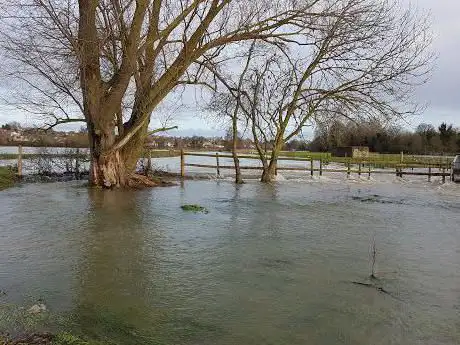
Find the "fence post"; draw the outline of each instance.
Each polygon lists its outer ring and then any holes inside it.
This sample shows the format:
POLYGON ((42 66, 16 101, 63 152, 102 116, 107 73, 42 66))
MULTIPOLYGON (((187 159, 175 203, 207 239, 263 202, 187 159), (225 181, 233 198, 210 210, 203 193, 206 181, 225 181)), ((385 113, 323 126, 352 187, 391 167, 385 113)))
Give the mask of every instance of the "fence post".
POLYGON ((18 177, 22 177, 22 170, 23 166, 22 162, 23 156, 23 150, 22 145, 19 145, 18 148, 18 160, 17 167, 18 173, 17 171, 18 177))
POLYGON ((313 178, 314 173, 313 166, 313 158, 310 158, 310 169, 311 175, 313 178))
POLYGON ((150 147, 148 150, 148 156, 147 167, 146 171, 147 169, 147 174, 145 175, 147 175, 151 172, 152 166, 152 155, 150 147))
POLYGON ((400 163, 403 163, 404 159, 404 154, 402 150, 400 153, 400 163))
POLYGON ((321 157, 319 162, 320 166, 320 172, 319 173, 321 177, 323 173, 323 164, 322 159, 321 157))
POLYGON ((361 177, 362 164, 363 163, 359 162, 358 171, 359 177, 361 177))
POLYGON ((80 169, 79 158, 80 152, 79 148, 76 149, 75 162, 75 177, 78 181, 80 178, 80 169))
POLYGON ((431 179, 431 166, 429 166, 428 171, 428 180, 430 183, 431 179))
POLYGON ((370 180, 371 176, 371 166, 369 162, 368 164, 368 180, 370 180))
POLYGON ((350 178, 351 170, 350 172, 351 166, 350 158, 349 160, 348 158, 347 165, 347 178, 350 178))
POLYGON ((444 165, 443 164, 442 172, 443 176, 442 174, 442 183, 445 183, 446 182, 445 173, 446 170, 444 165))
POLYGON ((185 150, 181 149, 180 159, 180 163, 181 175, 182 178, 185 177, 185 158, 184 151, 185 150))
POLYGON ((216 152, 216 164, 217 172, 217 176, 220 177, 220 171, 219 158, 219 154, 220 153, 216 152))

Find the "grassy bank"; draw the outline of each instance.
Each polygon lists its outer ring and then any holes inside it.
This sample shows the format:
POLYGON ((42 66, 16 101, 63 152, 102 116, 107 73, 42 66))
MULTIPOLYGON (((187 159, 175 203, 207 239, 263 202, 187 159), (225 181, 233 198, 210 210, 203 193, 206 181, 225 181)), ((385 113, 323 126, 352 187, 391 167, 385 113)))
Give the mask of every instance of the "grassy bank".
POLYGON ((386 165, 392 166, 393 165, 402 163, 406 164, 423 165, 448 165, 452 162, 452 157, 438 156, 408 155, 403 155, 402 160, 400 154, 392 154, 370 153, 368 158, 363 159, 343 157, 338 157, 332 156, 332 154, 328 152, 293 151, 295 152, 282 151, 282 156, 300 158, 311 158, 315 160, 322 160, 326 163, 330 162, 341 163, 345 163, 349 162, 354 163, 366 162, 371 164, 386 165))
POLYGON ((0 190, 2 190, 11 187, 15 184, 16 180, 16 175, 14 171, 9 167, 0 167, 0 190))
POLYGON ((146 158, 150 157, 155 158, 176 157, 180 156, 181 152, 180 150, 149 150, 151 151, 146 150, 144 153, 144 157, 146 158), (149 154, 150 151, 150 155, 149 154))
POLYGON ((331 153, 327 152, 320 152, 300 151, 282 151, 280 155, 285 157, 304 158, 311 158, 314 160, 321 160, 319 159, 326 161, 331 160, 332 156, 331 153))

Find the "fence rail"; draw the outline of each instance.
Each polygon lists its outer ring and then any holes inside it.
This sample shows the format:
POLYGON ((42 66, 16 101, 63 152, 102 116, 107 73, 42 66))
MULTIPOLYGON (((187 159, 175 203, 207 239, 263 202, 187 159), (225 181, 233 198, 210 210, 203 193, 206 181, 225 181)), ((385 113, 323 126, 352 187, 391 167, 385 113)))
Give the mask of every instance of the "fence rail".
MULTIPOLYGON (((349 178, 351 174, 366 175, 370 178, 372 174, 394 174, 400 177, 404 175, 423 176, 427 176, 430 182, 431 177, 442 177, 442 181, 445 182, 447 176, 452 180, 451 163, 432 163, 426 164, 410 163, 406 164, 402 163, 391 163, 385 164, 381 161, 375 162, 371 160, 364 160, 354 161, 350 159, 344 163, 345 167, 343 169, 337 168, 325 168, 324 165, 329 164, 330 159, 322 160, 324 159, 315 160, 311 158, 281 157, 277 160, 303 162, 310 163, 309 166, 301 167, 289 167, 281 166, 277 167, 277 171, 296 171, 309 172, 312 177, 316 171, 321 176, 325 173, 346 173, 349 178), (413 171, 413 169, 419 169, 424 167, 427 171, 413 171), (313 161, 319 162, 319 168, 314 166, 313 161), (371 169, 376 166, 380 167, 379 170, 371 169), (433 171, 433 168, 443 171, 433 171), (404 171, 404 169, 411 169, 411 171, 404 171)), ((186 174, 185 167, 193 167, 215 169, 218 177, 221 169, 231 170, 235 169, 234 165, 221 165, 219 159, 222 158, 233 158, 233 156, 228 154, 221 154, 197 153, 181 151, 180 160, 181 158, 181 176, 185 178, 186 174), (185 156, 208 157, 216 159, 216 165, 208 164, 186 163, 185 156)), ((240 166, 240 170, 263 170, 262 166, 240 166)), ((260 158, 254 155, 238 155, 238 158, 251 159, 259 160, 260 158)))

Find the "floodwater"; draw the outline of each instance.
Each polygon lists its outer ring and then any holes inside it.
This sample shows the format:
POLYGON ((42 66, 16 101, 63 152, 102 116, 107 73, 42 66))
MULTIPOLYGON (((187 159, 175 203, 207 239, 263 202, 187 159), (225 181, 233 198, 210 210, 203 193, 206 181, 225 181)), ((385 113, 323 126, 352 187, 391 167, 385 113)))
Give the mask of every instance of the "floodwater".
POLYGON ((247 344, 364 344, 460 344, 460 185, 418 182, 412 183, 402 180, 388 182, 344 180, 339 183, 327 180, 310 179, 305 181, 289 180, 266 185, 253 181, 238 187, 227 181, 187 181, 180 186, 131 192, 89 190, 80 183, 29 184, 0 192, 0 289, 7 293, 0 300, 0 328, 20 328, 11 313, 12 305, 27 308, 41 298, 50 310, 42 318, 51 329, 62 329, 118 344, 209 344, 224 345, 247 344), (370 249, 375 237, 377 286, 382 287, 387 293, 372 287, 353 284, 352 281, 367 282, 370 271, 370 249), (188 213, 181 210, 180 205, 197 203, 207 208, 209 213, 188 213))

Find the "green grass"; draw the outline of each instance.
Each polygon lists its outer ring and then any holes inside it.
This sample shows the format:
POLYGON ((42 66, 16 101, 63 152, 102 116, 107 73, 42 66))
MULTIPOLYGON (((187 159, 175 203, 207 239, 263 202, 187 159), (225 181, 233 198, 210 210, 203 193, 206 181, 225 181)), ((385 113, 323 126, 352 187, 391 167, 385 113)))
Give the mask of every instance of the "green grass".
POLYGON ((58 333, 53 339, 51 344, 54 345, 104 345, 108 343, 99 342, 99 341, 84 340, 71 334, 66 332, 61 332, 63 333, 58 333))
MULTIPOLYGON (((150 150, 151 157, 153 158, 157 158, 174 157, 180 156, 181 152, 180 150, 150 150)), ((143 155, 145 159, 149 157, 149 151, 147 150, 146 150, 143 155)))
POLYGON ((330 160, 331 158, 331 153, 327 152, 320 152, 300 151, 282 151, 280 155, 285 157, 304 158, 311 158, 314 160, 321 160, 319 159, 326 160, 330 160))
MULTIPOLYGON (((338 163, 357 163, 364 162, 375 165, 384 166, 393 166, 397 164, 401 164, 401 154, 390 154, 370 153, 368 158, 363 159, 343 157, 334 157, 330 152, 320 152, 298 151, 291 152, 283 151, 281 155, 286 157, 305 158, 311 158, 315 160, 323 160, 325 164, 333 162, 338 163)), ((432 165, 435 166, 449 166, 452 158, 440 156, 422 156, 416 155, 416 156, 407 154, 403 156, 403 164, 408 164, 426 166, 432 165)))
POLYGON ((0 167, 0 190, 2 190, 11 187, 15 184, 16 180, 16 175, 12 168, 8 167, 0 167))

